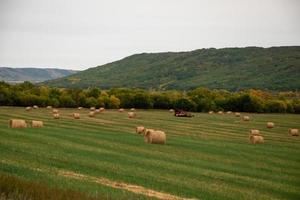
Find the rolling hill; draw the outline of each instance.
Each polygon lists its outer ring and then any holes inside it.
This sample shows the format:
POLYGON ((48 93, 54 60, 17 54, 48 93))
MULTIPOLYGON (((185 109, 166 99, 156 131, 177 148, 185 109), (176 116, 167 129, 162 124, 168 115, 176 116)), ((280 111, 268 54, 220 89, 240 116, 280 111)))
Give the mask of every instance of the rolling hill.
POLYGON ((47 85, 59 87, 76 87, 83 88, 91 86, 96 86, 105 89, 115 87, 122 87, 152 89, 159 89, 161 90, 174 89, 186 90, 198 87, 205 87, 213 89, 221 89, 236 90, 248 88, 264 89, 269 90, 296 90, 300 89, 300 46, 291 46, 289 47, 273 47, 269 48, 251 47, 241 48, 203 49, 187 52, 146 53, 138 54, 127 57, 121 60, 93 68, 65 77, 45 82, 47 85))
POLYGON ((4 81, 12 83, 24 82, 25 81, 36 82, 40 82, 52 79, 55 79, 73 74, 77 72, 78 71, 72 70, 59 69, 43 68, 45 69, 39 68, 16 68, 0 67, 0 81, 4 81))

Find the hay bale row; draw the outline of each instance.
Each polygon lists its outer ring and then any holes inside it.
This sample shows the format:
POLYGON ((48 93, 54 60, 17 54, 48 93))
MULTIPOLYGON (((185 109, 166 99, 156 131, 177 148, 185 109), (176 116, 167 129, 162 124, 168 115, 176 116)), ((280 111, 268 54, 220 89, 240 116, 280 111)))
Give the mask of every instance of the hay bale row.
MULTIPOLYGON (((25 120, 19 119, 13 119, 9 120, 9 127, 12 128, 27 128, 27 124, 25 120)), ((38 128, 43 127, 43 121, 32 120, 30 123, 32 128, 38 128)))

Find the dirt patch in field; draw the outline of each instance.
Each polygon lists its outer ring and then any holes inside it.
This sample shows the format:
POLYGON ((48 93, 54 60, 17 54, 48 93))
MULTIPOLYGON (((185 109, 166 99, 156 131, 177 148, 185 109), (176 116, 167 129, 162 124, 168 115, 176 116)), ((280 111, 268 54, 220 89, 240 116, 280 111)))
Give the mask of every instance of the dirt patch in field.
POLYGON ((160 192, 145 188, 141 186, 123 183, 121 182, 112 181, 108 179, 101 177, 94 177, 80 174, 68 171, 59 171, 59 175, 66 177, 82 180, 86 180, 90 181, 114 188, 126 190, 137 194, 141 194, 146 196, 153 197, 160 199, 169 200, 195 200, 193 199, 180 197, 166 193, 160 192))

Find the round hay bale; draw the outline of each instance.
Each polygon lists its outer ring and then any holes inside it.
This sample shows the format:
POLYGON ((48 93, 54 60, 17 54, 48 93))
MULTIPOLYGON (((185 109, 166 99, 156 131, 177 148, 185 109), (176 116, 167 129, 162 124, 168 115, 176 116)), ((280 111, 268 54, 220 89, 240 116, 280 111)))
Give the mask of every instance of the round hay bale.
POLYGON ((267 122, 267 128, 274 128, 274 123, 272 122, 267 122))
POLYGON ((137 115, 133 112, 128 112, 128 117, 131 118, 135 118, 136 116, 137 115))
POLYGON ((43 127, 43 121, 40 121, 32 120, 31 125, 32 128, 39 128, 43 127))
POLYGON ((59 119, 60 117, 61 116, 57 113, 54 113, 53 116, 54 119, 59 119))
POLYGON ((243 116, 243 121, 250 121, 250 117, 248 116, 243 116))
POLYGON ((260 135, 250 135, 249 138, 250 143, 253 144, 260 144, 264 143, 264 138, 260 135))
POLYGON ((223 114, 223 111, 218 111, 218 114, 223 114))
POLYGON ((73 115, 72 115, 74 119, 80 119, 80 114, 78 113, 73 113, 73 115))
POLYGON ((95 117, 95 113, 96 112, 93 111, 89 112, 89 117, 95 117))
POLYGON ((149 130, 145 133, 144 138, 145 143, 154 144, 166 144, 166 136, 165 132, 157 130, 153 131, 155 130, 149 130))
POLYGON ((99 110, 99 112, 104 112, 105 110, 105 108, 104 107, 100 107, 99 110))
POLYGON ((129 110, 134 111, 135 111, 135 108, 132 108, 129 110))
POLYGON ((32 107, 26 107, 26 111, 31 111, 32 109, 32 107))
POLYGON ((26 124, 25 120, 17 119, 11 119, 9 122, 9 127, 12 128, 26 128, 27 126, 27 122, 26 124))
POLYGON ((81 110, 82 108, 83 107, 78 107, 78 110, 81 110))
POLYGON ((95 111, 95 107, 90 107, 90 111, 95 111))
POLYGON ((99 109, 95 109, 94 113, 95 112, 97 114, 101 111, 99 109))
POLYGON ((59 112, 59 110, 57 109, 53 109, 52 112, 54 114, 58 114, 59 112))
POLYGON ((250 130, 250 135, 261 135, 259 130, 255 129, 251 129, 253 130, 250 130))
POLYGON ((209 111, 208 114, 213 114, 215 112, 213 111, 209 111))
POLYGON ((169 111, 170 113, 174 113, 174 109, 170 109, 169 111))
POLYGON ((139 134, 144 134, 145 127, 141 126, 137 126, 136 129, 136 133, 139 134))
POLYGON ((36 105, 33 106, 34 109, 38 109, 39 107, 36 105))
POLYGON ((49 109, 52 109, 52 106, 48 106, 45 108, 49 109))
POLYGON ((235 115, 236 117, 240 117, 241 114, 238 112, 236 112, 235 115))
POLYGON ((117 111, 120 112, 124 112, 124 110, 125 109, 121 108, 117 111))
POLYGON ((228 111, 225 113, 229 114, 232 114, 232 111, 228 111))
POLYGON ((299 130, 297 129, 289 129, 288 131, 291 136, 299 136, 299 130))

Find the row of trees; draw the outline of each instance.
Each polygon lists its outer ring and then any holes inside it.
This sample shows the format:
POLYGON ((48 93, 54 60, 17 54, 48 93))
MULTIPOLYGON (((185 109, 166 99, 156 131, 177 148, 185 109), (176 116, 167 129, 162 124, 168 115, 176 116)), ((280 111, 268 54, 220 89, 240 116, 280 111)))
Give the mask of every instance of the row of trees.
POLYGON ((46 86, 37 86, 27 82, 15 85, 10 85, 4 82, 0 82, 0 105, 4 106, 28 106, 35 105, 44 106, 51 105, 55 107, 76 107, 80 106, 87 107, 95 106, 95 107, 118 108, 129 108, 133 107, 138 108, 148 109, 152 108, 157 109, 164 109, 177 108, 189 111, 204 112, 211 110, 227 110, 245 112, 256 112, 260 113, 264 112, 287 113, 300 113, 300 94, 297 92, 272 93, 258 90, 248 90, 237 92, 231 92, 224 90, 211 90, 204 88, 198 88, 189 92, 181 91, 149 91, 138 89, 117 88, 108 90, 100 90, 99 88, 77 89, 66 89, 50 88, 46 86))

